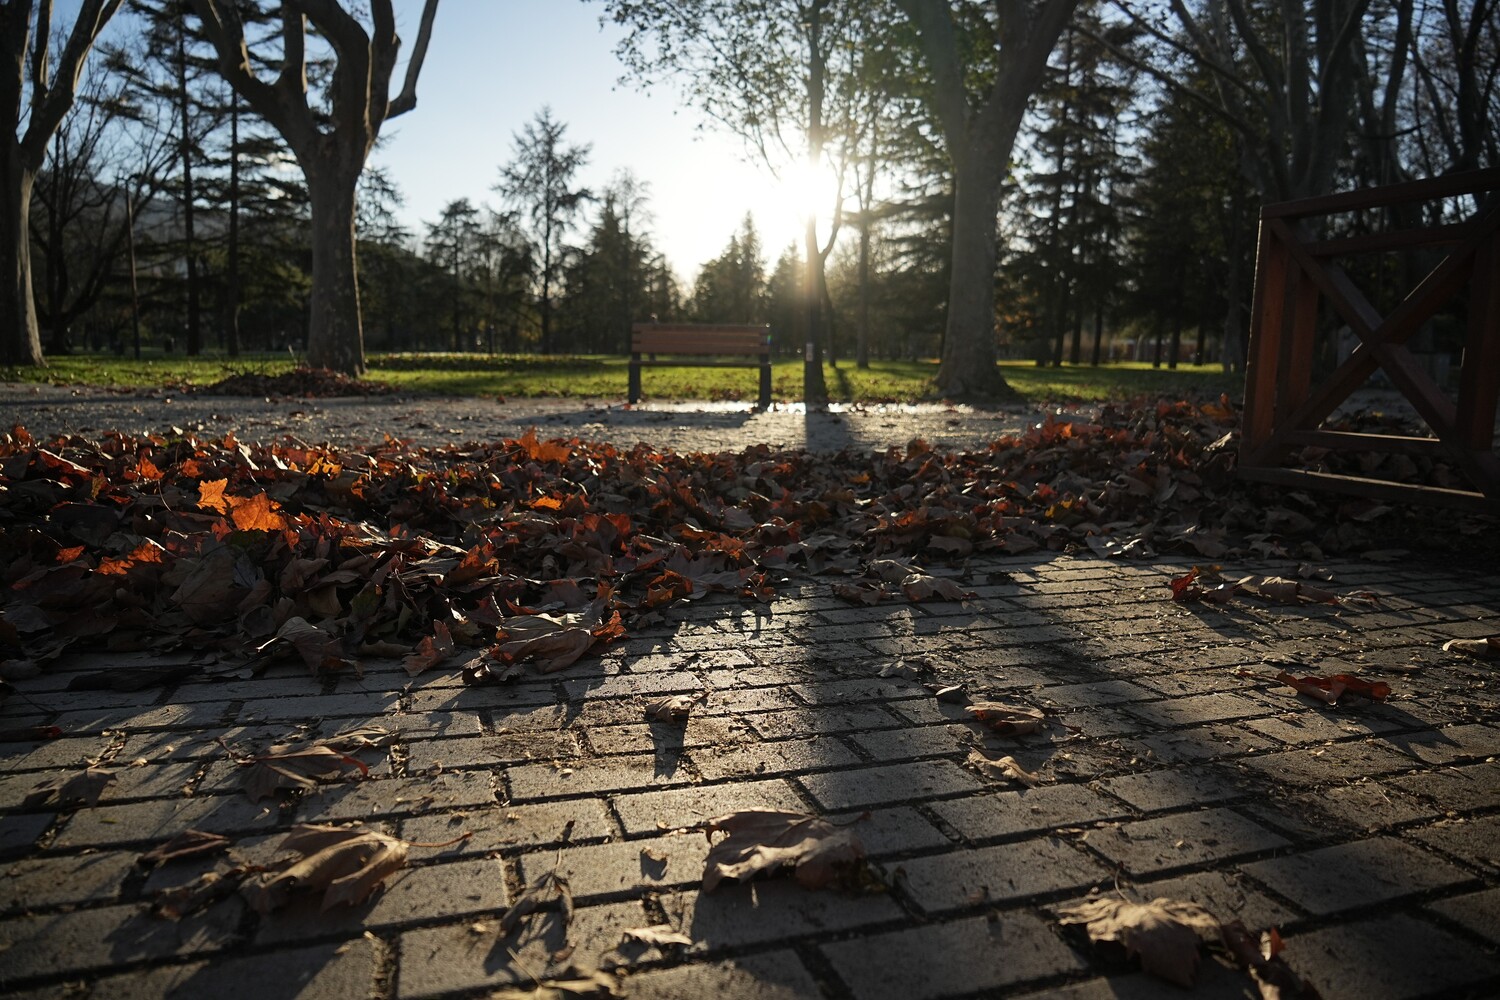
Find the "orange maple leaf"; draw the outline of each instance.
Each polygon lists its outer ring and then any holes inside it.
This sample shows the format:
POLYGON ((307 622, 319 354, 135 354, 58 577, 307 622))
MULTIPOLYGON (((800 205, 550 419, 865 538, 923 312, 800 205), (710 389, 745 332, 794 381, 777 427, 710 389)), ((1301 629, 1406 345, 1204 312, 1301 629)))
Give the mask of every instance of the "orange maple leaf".
POLYGON ((199 498, 197 502, 198 509, 210 509, 222 514, 229 513, 229 505, 224 495, 228 480, 227 478, 213 481, 204 481, 199 483, 199 498))
POLYGON ((105 575, 125 575, 132 567, 143 564, 159 564, 163 562, 162 550, 154 543, 147 541, 142 543, 124 557, 102 559, 96 572, 105 575))
POLYGON ((226 498, 232 511, 231 516, 236 529, 244 531, 252 530, 279 531, 288 528, 288 520, 273 511, 274 502, 263 492, 251 498, 230 497, 226 498))
POLYGON ((163 478, 163 473, 148 457, 143 456, 138 459, 137 466, 137 474, 143 479, 156 481, 163 478))

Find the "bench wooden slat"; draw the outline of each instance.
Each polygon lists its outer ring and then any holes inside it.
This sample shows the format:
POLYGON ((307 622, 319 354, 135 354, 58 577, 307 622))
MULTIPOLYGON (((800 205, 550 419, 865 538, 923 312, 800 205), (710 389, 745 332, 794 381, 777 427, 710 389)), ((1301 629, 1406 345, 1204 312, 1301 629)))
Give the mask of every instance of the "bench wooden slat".
POLYGON ((633 323, 631 354, 629 366, 629 402, 634 403, 640 399, 640 371, 642 367, 755 367, 759 369, 759 406, 769 408, 771 394, 770 329, 765 325, 661 323, 633 323), (657 360, 656 355, 707 357, 744 356, 745 361, 720 361, 675 359, 657 360), (642 360, 641 354, 651 355, 648 360, 642 360))

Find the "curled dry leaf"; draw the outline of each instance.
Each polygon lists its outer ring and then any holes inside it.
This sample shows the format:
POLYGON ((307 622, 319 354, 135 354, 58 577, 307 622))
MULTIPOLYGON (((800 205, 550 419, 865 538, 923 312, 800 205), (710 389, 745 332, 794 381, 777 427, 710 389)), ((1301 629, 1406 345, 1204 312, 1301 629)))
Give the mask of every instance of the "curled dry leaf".
POLYGON ((992 731, 1000 735, 1018 736, 1037 732, 1043 728, 1045 717, 1043 711, 1031 707, 994 702, 976 702, 968 707, 968 713, 992 731))
POLYGON ((1493 660, 1500 659, 1500 635, 1481 639, 1456 638, 1446 641, 1441 649, 1445 652, 1454 652, 1485 660, 1493 660))
POLYGON ((903 593, 912 601, 935 599, 955 601, 962 601, 976 596, 975 592, 967 590, 951 579, 933 576, 923 573, 914 571, 904 577, 900 584, 903 593))
POLYGON ((95 806, 104 790, 117 779, 114 772, 104 768, 91 766, 70 776, 50 778, 36 785, 24 798, 23 806, 34 807, 53 802, 61 806, 78 805, 95 806))
POLYGON ((702 827, 712 843, 714 833, 722 832, 727 835, 712 846, 705 860, 703 891, 710 891, 725 878, 746 879, 762 872, 773 872, 782 867, 794 867, 797 882, 807 888, 823 888, 832 883, 841 870, 858 864, 865 856, 865 849, 852 828, 836 826, 819 817, 784 810, 752 809, 727 814, 707 821, 702 827))
POLYGON ((679 723, 686 723, 693 707, 698 701, 698 696, 679 694, 652 701, 646 706, 645 715, 648 721, 679 723))
POLYGON ((1242 968, 1249 972, 1256 984, 1263 1000, 1319 1000, 1320 994, 1314 986, 1295 972, 1280 955, 1283 947, 1280 936, 1274 928, 1262 933, 1259 943, 1238 919, 1221 925, 1221 938, 1226 949, 1242 968))
POLYGON ((1350 674, 1336 674, 1328 677, 1310 676, 1299 678, 1283 670, 1277 674, 1276 679, 1303 694, 1333 706, 1343 694, 1347 693, 1377 701, 1384 701, 1390 695, 1390 686, 1384 682, 1371 682, 1350 674))
POLYGON ((406 865, 409 844, 405 842, 359 825, 348 827, 298 824, 280 844, 281 850, 295 852, 302 857, 284 863, 279 870, 265 872, 247 880, 241 885, 241 892, 252 907, 263 915, 285 904, 295 890, 324 890, 321 909, 326 910, 337 904, 358 904, 370 896, 388 876, 406 865))
POLYGON ((1242 578, 1236 585, 1242 591, 1285 604, 1296 605, 1319 603, 1338 603, 1338 594, 1299 581, 1278 576, 1269 577, 1252 575, 1242 578))
POLYGON ((190 828, 183 831, 170 839, 138 857, 137 864, 145 866, 158 866, 175 860, 215 853, 227 849, 231 842, 227 837, 190 828))
POLYGON ((351 769, 358 769, 363 776, 368 776, 369 766, 328 744, 314 744, 303 748, 283 746, 272 747, 269 753, 252 759, 245 764, 247 769, 243 785, 246 795, 253 801, 259 801, 284 788, 302 789, 314 786, 319 777, 351 769))
POLYGON ((605 1000, 622 996, 621 981, 610 973, 597 971, 585 977, 561 980, 543 980, 533 986, 504 988, 490 994, 490 1000, 605 1000))
POLYGON ((1004 756, 997 758, 990 758, 979 750, 970 751, 968 762, 983 774, 989 777, 1002 780, 1016 780, 1029 787, 1036 787, 1044 783, 1044 779, 1039 774, 1025 770, 1012 756, 1004 756))
POLYGON ((206 908, 234 893, 253 870, 246 866, 236 866, 224 872, 210 871, 187 883, 157 892, 153 897, 151 911, 153 915, 175 921, 206 908))
POLYGON ((1191 987, 1196 979, 1200 944, 1218 938, 1220 925, 1216 917, 1196 903, 1163 898, 1140 904, 1116 898, 1099 898, 1064 908, 1059 911, 1059 921, 1064 924, 1082 924, 1092 943, 1106 942, 1123 946, 1128 957, 1139 957, 1142 970, 1183 987, 1191 987))
POLYGON ((415 676, 447 659, 454 651, 455 645, 449 629, 443 621, 433 621, 433 635, 423 637, 416 650, 404 657, 402 663, 409 675, 415 676))
POLYGON ((669 925, 663 924, 637 928, 630 928, 623 931, 623 936, 640 942, 644 944, 660 947, 675 945, 691 945, 693 940, 681 932, 674 929, 669 925))
POLYGON ((318 674, 324 671, 334 671, 354 665, 344 656, 340 639, 336 635, 297 616, 293 616, 285 621, 272 638, 256 648, 256 653, 263 653, 279 643, 287 643, 295 650, 312 673, 318 674))

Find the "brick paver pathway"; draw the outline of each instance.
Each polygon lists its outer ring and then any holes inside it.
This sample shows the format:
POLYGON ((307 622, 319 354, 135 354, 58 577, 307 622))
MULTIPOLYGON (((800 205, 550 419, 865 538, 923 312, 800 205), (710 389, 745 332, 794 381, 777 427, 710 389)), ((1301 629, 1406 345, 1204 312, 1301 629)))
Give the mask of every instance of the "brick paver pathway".
MULTIPOLYGON (((1097 954, 1056 920, 1056 907, 1092 892, 1191 898, 1252 927, 1279 926, 1290 962, 1331 998, 1500 996, 1500 750, 1494 666, 1439 651, 1445 639, 1500 633, 1498 577, 1426 563, 1333 562, 1336 588, 1375 591, 1379 603, 1293 609, 1244 600, 1223 610, 1172 605, 1164 582, 1185 567, 1060 556, 971 563, 971 602, 849 607, 816 580, 766 609, 723 600, 694 603, 593 661, 506 687, 465 688, 450 669, 411 678, 393 661, 323 684, 284 663, 254 677, 197 678, 134 693, 67 689, 78 671, 160 661, 139 654, 78 656, 17 685, 0 710, 0 728, 57 725, 61 739, 0 742, 0 993, 29 997, 400 998, 469 997, 589 968, 618 968, 629 997, 900 998, 983 996, 1149 997, 1180 992, 1097 954), (135 858, 188 826, 233 837, 233 859, 267 863, 292 823, 361 820, 410 840, 457 845, 413 848, 412 863, 367 904, 320 913, 311 899, 261 917, 234 896, 177 923, 149 915, 153 894, 231 860, 179 861, 148 871, 135 858), (752 805, 854 817, 876 874, 869 892, 805 891, 784 877, 699 892, 706 839, 677 828, 752 805), (219 739, 246 751, 368 724, 395 732, 364 780, 335 782, 278 802, 251 803, 219 739), (936 700, 927 679, 1050 710, 1045 732, 1020 739, 986 738, 966 724, 962 706, 936 700), (495 918, 529 881, 554 868, 569 879, 578 905, 566 941, 555 919, 504 939, 495 918), (1390 702, 1323 707, 1270 680, 1286 664, 1302 671, 1354 671, 1391 682, 1390 702), (22 800, 42 780, 72 773, 88 761, 116 770, 117 779, 94 808, 25 807, 22 800), (982 775, 964 763, 976 745, 1010 755, 1045 779, 1036 789, 982 775), (706 692, 686 729, 643 721, 646 695, 706 692), (624 929, 666 922, 694 943, 650 949, 621 940, 624 929), (930 660, 933 676, 880 676, 901 658, 930 660)), ((1208 961, 1193 997, 1248 996, 1248 978, 1208 961)))

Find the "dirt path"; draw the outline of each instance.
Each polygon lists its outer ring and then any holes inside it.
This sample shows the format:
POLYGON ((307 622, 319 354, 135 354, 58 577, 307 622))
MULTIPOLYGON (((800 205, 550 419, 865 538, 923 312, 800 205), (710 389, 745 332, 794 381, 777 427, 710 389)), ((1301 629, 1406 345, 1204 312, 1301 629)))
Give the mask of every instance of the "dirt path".
POLYGON ((578 437, 630 446, 639 442, 683 452, 740 450, 755 443, 832 452, 842 449, 878 450, 922 437, 932 444, 973 449, 1044 417, 1032 406, 988 410, 942 404, 843 406, 808 413, 801 405, 778 406, 767 412, 752 412, 745 403, 647 403, 629 409, 618 400, 461 398, 411 396, 312 398, 225 397, 152 391, 124 392, 84 387, 63 387, 0 383, 0 427, 22 425, 35 435, 72 434, 94 435, 110 429, 132 434, 181 431, 218 436, 232 430, 242 441, 275 440, 289 435, 305 442, 351 447, 379 440, 386 434, 429 446, 517 437, 533 426, 541 437, 578 437))

